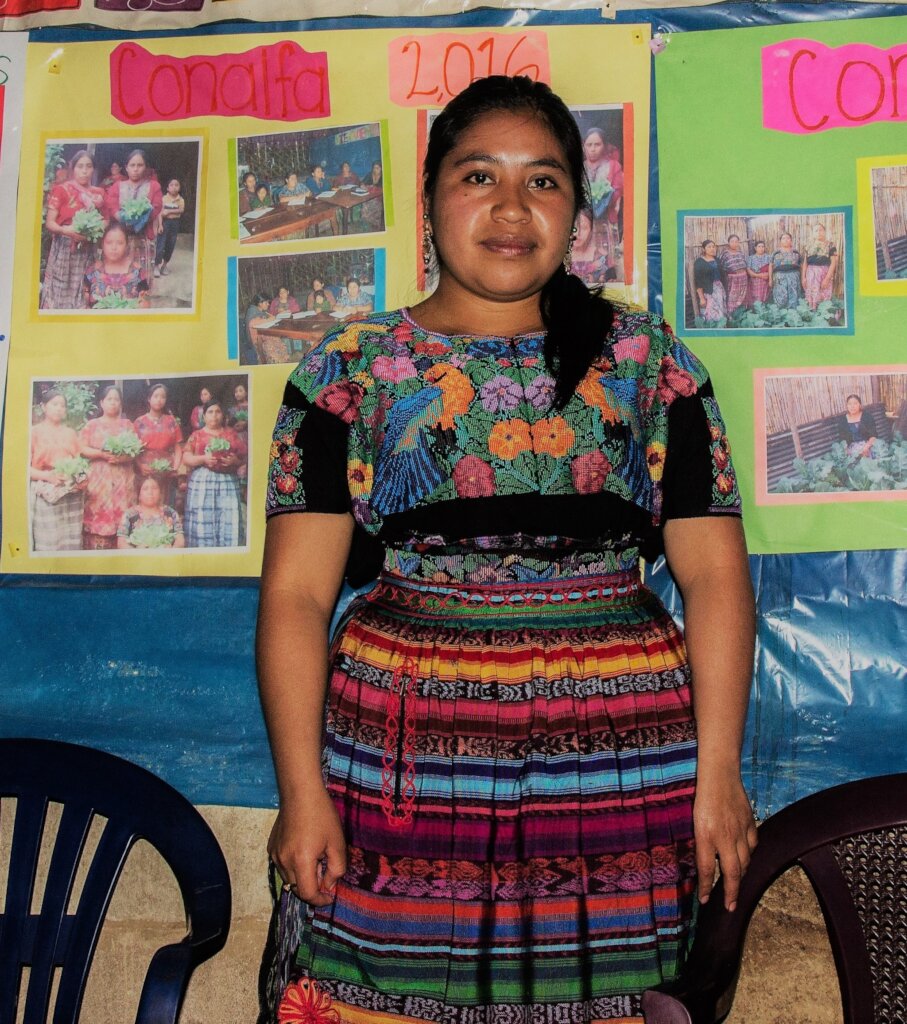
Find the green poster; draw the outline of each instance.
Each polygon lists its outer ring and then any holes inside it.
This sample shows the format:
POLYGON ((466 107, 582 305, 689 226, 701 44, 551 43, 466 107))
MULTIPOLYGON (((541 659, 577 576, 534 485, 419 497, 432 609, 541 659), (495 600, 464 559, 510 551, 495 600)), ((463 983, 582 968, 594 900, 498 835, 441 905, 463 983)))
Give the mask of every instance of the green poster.
POLYGON ((744 502, 748 544, 755 553, 907 547, 907 208, 907 17, 676 34, 655 58, 665 314, 678 334, 710 369, 728 426, 744 502))

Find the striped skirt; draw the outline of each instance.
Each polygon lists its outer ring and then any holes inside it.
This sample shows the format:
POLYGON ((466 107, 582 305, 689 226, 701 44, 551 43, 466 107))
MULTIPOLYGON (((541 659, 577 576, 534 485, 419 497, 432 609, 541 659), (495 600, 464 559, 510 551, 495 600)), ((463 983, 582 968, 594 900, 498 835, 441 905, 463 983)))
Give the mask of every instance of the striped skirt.
POLYGON ((695 879, 692 820, 696 748, 683 640, 674 622, 634 573, 541 583, 440 587, 387 576, 352 606, 334 647, 326 714, 325 781, 345 827, 350 862, 331 906, 307 912, 298 901, 298 943, 290 977, 305 979, 289 991, 282 1020, 296 1021, 291 1008, 301 1000, 318 1019, 349 1022, 439 1021, 448 1024, 562 1024, 638 1021, 640 992, 675 973, 687 943, 695 879))

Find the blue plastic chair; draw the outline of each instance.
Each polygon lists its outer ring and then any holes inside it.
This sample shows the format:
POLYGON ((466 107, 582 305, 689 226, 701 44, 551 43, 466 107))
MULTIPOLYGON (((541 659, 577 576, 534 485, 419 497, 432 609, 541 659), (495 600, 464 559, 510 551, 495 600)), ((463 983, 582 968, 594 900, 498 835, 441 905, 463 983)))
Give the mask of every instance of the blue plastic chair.
POLYGON ((135 1024, 175 1024, 192 970, 224 947, 230 926, 231 890, 228 869, 217 841, 201 815, 180 793, 147 770, 107 753, 67 743, 34 739, 0 739, 0 796, 16 798, 14 820, 0 820, 0 832, 13 831, 5 906, 0 918, 0 1022, 16 1021, 23 965, 30 968, 24 1004, 24 1024, 38 1024, 47 1020, 55 972, 60 969, 52 1024, 76 1024, 102 924, 129 850, 137 840, 143 839, 156 849, 175 874, 184 903, 189 931, 182 941, 157 949, 147 970, 135 1024), (41 905, 33 914, 31 907, 49 802, 63 805, 41 905), (75 879, 94 818, 106 819, 76 906, 67 912, 75 879))

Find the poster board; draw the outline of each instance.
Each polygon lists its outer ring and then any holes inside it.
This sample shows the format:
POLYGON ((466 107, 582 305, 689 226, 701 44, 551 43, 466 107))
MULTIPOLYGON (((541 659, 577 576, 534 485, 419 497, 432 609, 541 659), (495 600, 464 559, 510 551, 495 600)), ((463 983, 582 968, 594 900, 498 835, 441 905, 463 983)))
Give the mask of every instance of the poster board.
MULTIPOLYGON (((597 26, 535 30, 470 30, 455 34, 379 30, 65 44, 28 47, 26 123, 20 179, 13 320, 23 339, 11 352, 10 401, 4 445, 4 539, 0 571, 30 573, 254 576, 260 567, 268 438, 290 365, 314 340, 304 281, 329 274, 336 311, 351 311, 350 298, 389 308, 419 300, 417 121, 427 105, 436 109, 486 61, 493 71, 533 67, 589 119, 597 109, 618 109, 642 130, 626 132, 634 206, 623 218, 633 259, 617 294, 646 305, 645 216, 648 201, 649 35, 647 26, 597 26), (240 496, 233 529, 205 549, 207 524, 185 529, 186 547, 61 550, 56 520, 49 516, 51 550, 36 550, 36 501, 29 461, 52 388, 64 390, 68 429, 80 432, 100 416, 107 388, 116 387, 122 416, 132 423, 151 413, 149 388, 162 384, 166 393, 165 415, 179 419, 184 442, 197 430, 202 388, 221 400, 227 420, 238 386, 247 392, 241 456, 229 467, 240 496), (103 187, 107 212, 139 217, 130 233, 128 267, 96 245, 87 269, 62 262, 64 272, 49 278, 54 232, 48 228, 48 197, 76 171, 68 166, 85 149, 93 164, 82 190, 103 187), (182 208, 177 242, 164 274, 153 273, 162 256, 148 228, 174 177, 179 179, 182 208), (361 182, 345 191, 331 179, 307 206, 293 191, 316 163, 334 178, 351 162, 361 182), (274 350, 248 343, 247 317, 266 286, 269 316, 254 329, 283 339, 285 358, 262 364, 274 350), (247 237, 240 237, 240 199, 247 168, 267 184, 261 215, 242 215, 247 237), (129 164, 142 150, 144 193, 153 213, 145 224, 129 201, 129 164), (364 179, 375 163, 381 163, 382 183, 374 189, 364 179), (431 59, 417 64, 414 37, 431 59), (349 296, 352 277, 360 281, 357 296, 349 296), (578 80, 576 66, 593 69, 578 80)), ((187 515, 179 493, 189 474, 167 474, 161 504, 187 515)), ((89 532, 110 539, 110 524, 97 515, 89 532)), ((119 485, 108 471, 107 492, 119 485)))

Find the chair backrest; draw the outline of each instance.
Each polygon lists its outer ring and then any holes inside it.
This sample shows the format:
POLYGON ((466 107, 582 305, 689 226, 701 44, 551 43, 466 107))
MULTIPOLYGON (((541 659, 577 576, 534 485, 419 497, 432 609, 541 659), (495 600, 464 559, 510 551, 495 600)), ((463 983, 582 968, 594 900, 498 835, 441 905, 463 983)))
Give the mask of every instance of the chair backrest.
POLYGON ((181 794, 150 772, 111 754, 71 744, 37 739, 0 739, 0 797, 16 799, 13 816, 10 799, 4 799, 0 830, 12 832, 5 904, 0 919, 0 1021, 16 1021, 23 966, 29 967, 23 1015, 25 1024, 45 1022, 56 973, 54 1024, 76 1024, 88 974, 108 905, 131 846, 142 838, 154 847, 173 871, 182 894, 189 930, 183 941, 157 950, 146 975, 136 1021, 175 1021, 193 968, 223 948, 229 930, 231 899, 229 875, 220 847, 201 815, 181 794), (40 857, 50 803, 62 805, 40 906, 32 907, 40 857), (104 825, 89 865, 81 864, 92 824, 104 825), (76 878, 85 877, 80 896, 71 907, 76 878))
POLYGON ((759 829, 759 842, 741 886, 737 909, 731 914, 724 909, 721 881, 698 918, 696 939, 681 977, 643 998, 647 1024, 689 1020, 696 1024, 712 1024, 725 1018, 733 1001, 747 929, 755 908, 768 887, 787 869, 798 864, 812 883, 823 913, 839 980, 845 1024, 904 1024, 907 1004, 907 773, 850 782, 806 797, 772 816, 759 829), (686 1009, 687 1017, 680 1016, 680 1006, 686 1009))

